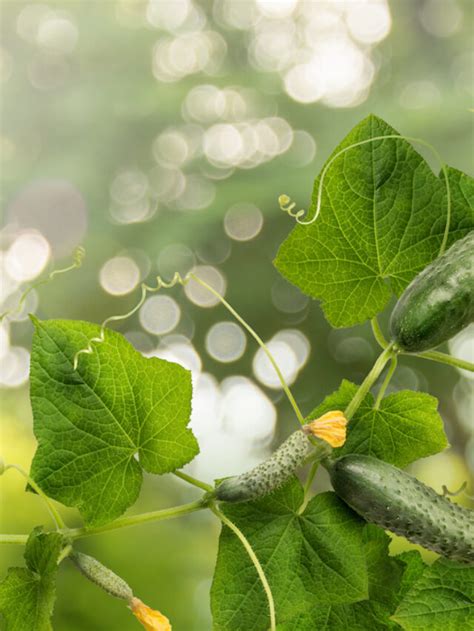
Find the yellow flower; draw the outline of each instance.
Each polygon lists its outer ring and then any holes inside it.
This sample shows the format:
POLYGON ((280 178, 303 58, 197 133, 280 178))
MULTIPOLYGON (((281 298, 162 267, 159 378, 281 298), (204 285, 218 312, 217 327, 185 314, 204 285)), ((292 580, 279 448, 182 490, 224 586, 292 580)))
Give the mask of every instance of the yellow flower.
POLYGON ((311 434, 327 442, 333 447, 340 447, 345 443, 346 437, 346 427, 348 422, 342 411, 336 410, 327 413, 317 419, 312 421, 305 426, 305 429, 311 434))
POLYGON ((140 622, 145 627, 146 631, 171 631, 172 629, 169 619, 158 611, 151 608, 146 605, 139 599, 134 597, 129 603, 133 613, 140 622))

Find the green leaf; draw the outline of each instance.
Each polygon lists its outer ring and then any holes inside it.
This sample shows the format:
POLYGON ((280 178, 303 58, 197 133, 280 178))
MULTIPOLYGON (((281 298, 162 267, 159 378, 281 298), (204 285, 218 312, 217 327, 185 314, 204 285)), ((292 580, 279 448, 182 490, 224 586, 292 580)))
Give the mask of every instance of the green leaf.
POLYGON ((404 552, 396 556, 395 558, 404 564, 404 570, 397 596, 397 604, 403 599, 405 595, 422 575, 427 567, 420 554, 417 550, 413 550, 404 552))
POLYGON ((198 452, 197 442, 187 424, 190 418, 192 389, 190 373, 180 366, 157 358, 145 358, 131 346, 123 336, 110 330, 105 330, 105 342, 93 344, 93 354, 80 356, 78 370, 73 370, 73 359, 76 352, 88 345, 89 340, 100 333, 99 327, 85 322, 53 320, 43 322, 35 321, 31 360, 30 387, 35 433, 39 443, 32 465, 31 475, 47 494, 66 505, 78 507, 88 525, 100 525, 116 518, 135 502, 141 488, 142 468, 151 473, 160 474, 173 471, 191 460, 198 452))
MULTIPOLYGON (((444 432, 442 419, 437 411, 437 399, 425 393, 410 391, 400 391, 383 398, 378 411, 373 408, 375 398, 369 393, 348 425, 348 433, 346 443, 336 453, 342 455, 353 453, 372 455, 397 466, 403 467, 420 458, 435 454, 446 448, 448 443, 444 432)), ((338 391, 328 396, 307 418, 314 419, 332 409, 344 409, 351 400, 358 387, 344 379, 338 391)))
MULTIPOLYGON (((315 606, 355 602, 368 597, 367 575, 362 538, 363 522, 332 493, 323 493, 313 498, 301 515, 297 512, 303 501, 303 489, 294 478, 285 486, 261 500, 222 507, 229 519, 234 522, 247 538, 262 566, 272 591, 276 608, 277 623, 283 624, 315 606)), ((269 622, 267 600, 255 569, 241 543, 228 528, 223 527, 220 538, 218 557, 211 594, 211 602, 215 630, 267 631, 269 622)))
POLYGON ((5 578, 0 585, 0 611, 4 616, 6 623, 5 631, 50 631, 52 628, 50 620, 53 610, 55 599, 55 582, 59 555, 66 544, 64 537, 58 533, 42 533, 40 528, 36 528, 28 539, 25 550, 26 568, 10 568, 5 578))
MULTIPOLYGON (((320 299, 327 319, 334 327, 348 327, 373 317, 383 310, 393 294, 399 295, 414 277, 438 255, 445 229, 447 214, 445 178, 435 176, 425 161, 408 142, 400 139, 384 139, 353 148, 335 159, 328 171, 323 184, 321 215, 310 225, 297 225, 281 246, 274 264, 282 275, 309 296, 320 299)), ((449 180, 453 188, 453 199, 449 243, 464 236, 474 225, 474 210, 467 200, 472 199, 473 180, 455 169, 449 169, 449 180)), ((386 122, 374 116, 369 116, 356 126, 334 151, 373 137, 397 134, 386 122)), ((312 203, 308 217, 314 216, 320 177, 315 180, 312 203)))
POLYGON ((451 631, 470 630, 474 629, 474 568, 462 565, 439 558, 432 566, 427 567, 419 579, 410 587, 392 618, 407 631, 424 631, 428 629, 435 631, 451 631))

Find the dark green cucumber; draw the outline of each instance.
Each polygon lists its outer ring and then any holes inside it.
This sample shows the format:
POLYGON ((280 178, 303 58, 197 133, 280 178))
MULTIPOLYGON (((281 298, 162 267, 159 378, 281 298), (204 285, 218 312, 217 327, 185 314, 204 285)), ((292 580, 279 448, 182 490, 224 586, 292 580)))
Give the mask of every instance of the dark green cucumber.
POLYGON ((410 540, 445 557, 464 563, 474 564, 474 512, 454 504, 447 498, 439 495, 432 489, 405 472, 376 458, 367 455, 353 454, 325 463, 329 471, 334 490, 350 507, 367 521, 378 525, 410 540))
POLYGON ((215 498, 220 501, 235 502, 242 502, 256 499, 265 495, 278 488, 291 477, 298 468, 302 466, 310 456, 319 457, 326 457, 333 451, 327 442, 315 438, 313 444, 301 429, 291 434, 287 440, 267 459, 251 470, 238 476, 226 479, 217 486, 214 493, 215 498))
POLYGON ((474 230, 467 235, 454 243, 448 251, 425 268, 408 286, 398 301, 392 313, 390 323, 391 336, 400 349, 409 352, 419 352, 433 348, 452 337, 474 320, 474 230))

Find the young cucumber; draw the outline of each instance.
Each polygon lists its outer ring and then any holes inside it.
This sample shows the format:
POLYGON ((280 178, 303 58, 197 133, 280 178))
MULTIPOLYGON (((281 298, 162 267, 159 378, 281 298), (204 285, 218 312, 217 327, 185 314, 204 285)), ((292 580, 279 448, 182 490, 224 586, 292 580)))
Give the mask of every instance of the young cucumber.
POLYGON ((287 440, 266 460, 251 470, 238 476, 226 479, 217 486, 214 493, 215 498, 220 501, 235 502, 242 502, 252 500, 266 495, 279 487, 292 476, 297 469, 302 466, 310 456, 315 458, 328 456, 332 451, 330 445, 324 441, 317 439, 313 439, 317 445, 311 443, 307 435, 300 429, 291 434, 287 440))
POLYGON ((398 301, 391 315, 390 326, 392 338, 400 349, 409 352, 419 352, 433 348, 450 338, 474 320, 474 230, 466 236, 455 242, 445 254, 435 260, 418 275, 406 289, 398 301))
POLYGON ((470 564, 474 564, 474 511, 470 511, 451 502, 403 471, 389 464, 370 456, 354 454, 325 462, 335 491, 349 506, 367 521, 378 525, 453 560, 470 564))

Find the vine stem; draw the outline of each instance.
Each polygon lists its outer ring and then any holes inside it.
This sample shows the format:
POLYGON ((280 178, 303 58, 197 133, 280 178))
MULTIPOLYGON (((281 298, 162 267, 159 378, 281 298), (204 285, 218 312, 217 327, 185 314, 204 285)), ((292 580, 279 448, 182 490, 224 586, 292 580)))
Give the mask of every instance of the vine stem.
POLYGON ((308 474, 304 487, 304 492, 303 501, 298 510, 298 514, 302 514, 306 508, 309 501, 309 495, 311 487, 319 466, 321 460, 317 459, 312 465, 308 474))
POLYGON ((381 347, 382 349, 386 349, 389 345, 389 344, 384 335, 380 327, 377 317, 375 317, 370 320, 373 334, 377 342, 381 347))
POLYGON ((13 469, 20 473, 27 481, 28 483, 41 498, 44 502, 55 524, 57 529, 62 529, 66 528, 65 524, 61 516, 49 498, 23 468, 18 465, 14 464, 6 464, 4 470, 5 472, 9 469, 13 469))
POLYGON ((377 359, 372 368, 358 389, 353 398, 347 407, 344 413, 347 419, 350 420, 357 410, 365 397, 371 388, 377 380, 382 372, 387 362, 393 357, 395 352, 392 343, 385 349, 384 349, 377 359))
POLYGON ((276 361, 267 346, 256 332, 218 292, 204 281, 192 273, 188 276, 205 288, 215 296, 235 318, 248 332, 260 346, 272 365, 278 377, 284 391, 300 423, 303 425, 305 421, 302 413, 294 398, 288 385, 276 361))
MULTIPOLYGON (((91 528, 69 528, 65 527, 61 529, 62 534, 72 540, 78 539, 93 535, 105 533, 143 523, 161 521, 178 517, 207 508, 208 508, 208 499, 202 498, 193 502, 175 507, 144 513, 123 518, 102 526, 91 528)), ((0 534, 0 543, 25 544, 29 535, 22 535, 0 534)))
POLYGON ((207 484, 200 480, 180 471, 176 471, 172 474, 192 485, 201 489, 207 492, 213 491, 213 487, 207 484))
MULTIPOLYGON (((413 355, 417 357, 437 362, 446 364, 454 367, 463 369, 474 373, 474 364, 468 361, 453 357, 451 355, 436 351, 427 351, 420 353, 414 353, 413 355)), ((399 351, 405 355, 412 355, 409 353, 404 353, 403 351, 399 351)))
POLYGON ((202 498, 196 501, 175 507, 139 514, 123 518, 102 526, 91 528, 66 528, 62 533, 74 540, 97 534, 100 534, 140 524, 175 518, 190 513, 207 508, 208 502, 202 498))
POLYGON ((391 363, 388 370, 384 380, 382 384, 378 393, 374 407, 375 410, 378 410, 385 394, 386 390, 397 367, 397 356, 393 355, 391 359, 391 363))
POLYGON ((28 535, 14 534, 0 534, 0 544, 14 544, 25 545, 28 539, 28 535))
POLYGON ((240 529, 231 521, 214 505, 210 503, 209 507, 212 512, 238 537, 250 558, 256 570, 265 592, 268 601, 270 621, 270 631, 276 631, 276 618, 274 601, 270 586, 268 582, 263 569, 252 547, 247 539, 240 529))

